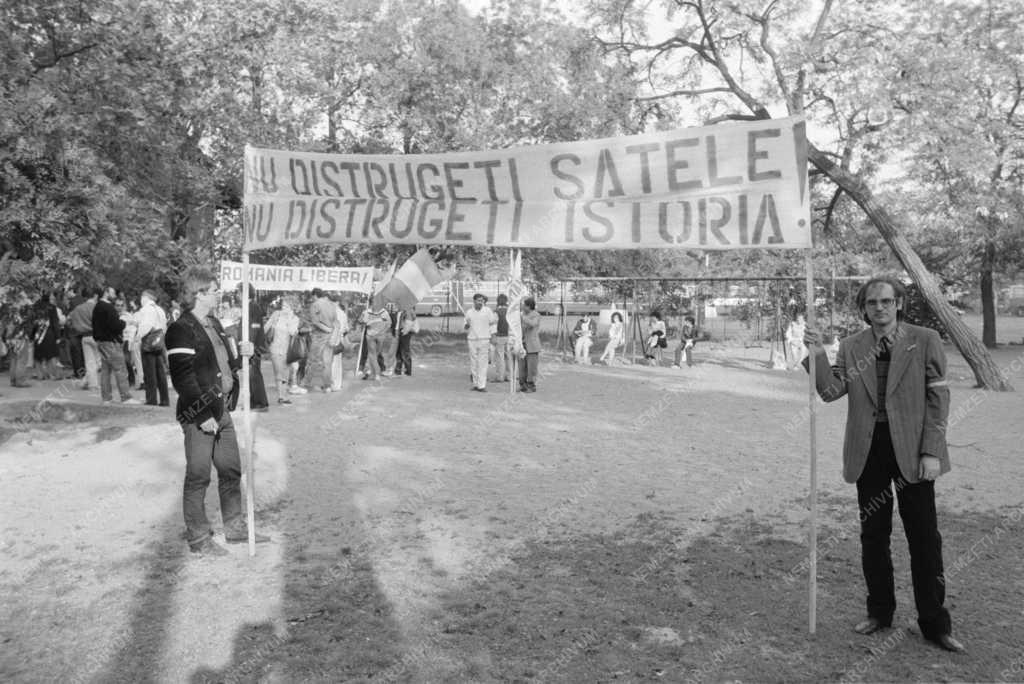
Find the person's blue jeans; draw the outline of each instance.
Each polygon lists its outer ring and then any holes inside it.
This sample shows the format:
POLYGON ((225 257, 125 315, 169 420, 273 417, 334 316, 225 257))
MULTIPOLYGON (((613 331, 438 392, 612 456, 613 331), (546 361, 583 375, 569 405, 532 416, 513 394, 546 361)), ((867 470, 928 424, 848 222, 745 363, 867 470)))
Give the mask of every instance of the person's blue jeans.
POLYGON ((121 400, 125 401, 131 397, 127 370, 122 343, 110 341, 97 341, 97 345, 101 359, 100 374, 100 385, 102 400, 107 401, 112 400, 112 388, 111 375, 115 378, 121 400))
POLYGON ((307 369, 304 381, 308 387, 328 388, 331 386, 331 363, 333 359, 333 349, 329 343, 329 333, 314 331, 311 335, 307 358, 307 369))
POLYGON ((211 465, 217 469, 219 499, 225 534, 239 536, 245 534, 246 527, 242 514, 240 479, 241 475, 241 466, 236 433, 229 413, 225 412, 219 423, 216 434, 208 434, 192 423, 183 424, 186 465, 183 493, 183 511, 188 543, 193 546, 212 536, 211 527, 206 514, 205 505, 206 492, 211 479, 211 465))
POLYGON ((384 342, 383 336, 366 336, 366 364, 367 362, 366 372, 371 374, 372 378, 375 379, 381 376, 383 369, 380 363, 379 356, 381 355, 384 342))

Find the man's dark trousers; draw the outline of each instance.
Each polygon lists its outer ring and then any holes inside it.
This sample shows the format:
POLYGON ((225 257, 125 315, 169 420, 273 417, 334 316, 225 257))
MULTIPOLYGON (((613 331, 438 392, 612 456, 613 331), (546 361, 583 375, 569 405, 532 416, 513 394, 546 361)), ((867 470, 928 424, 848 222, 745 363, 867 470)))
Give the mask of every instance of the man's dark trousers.
POLYGON ((73 372, 75 378, 80 379, 85 377, 85 364, 82 338, 82 334, 72 332, 69 337, 69 348, 73 372))
POLYGON ((404 369, 404 375, 411 375, 411 349, 412 333, 399 335, 396 355, 396 362, 394 372, 397 375, 402 374, 404 369))
POLYGON ((159 405, 165 406, 169 405, 167 376, 163 352, 144 352, 140 353, 143 369, 143 376, 145 388, 146 404, 156 405, 159 394, 159 405))
POLYGON ((532 352, 525 355, 519 362, 519 384, 521 390, 536 388, 536 377, 538 373, 539 356, 539 352, 532 352))
POLYGON ((902 477, 897 464, 887 423, 876 423, 867 462, 857 482, 861 522, 862 566, 868 590, 867 613, 885 625, 891 624, 896 605, 890 543, 892 524, 893 497, 890 483, 895 481, 899 510, 909 545, 913 586, 919 626, 924 638, 934 638, 951 632, 950 616, 944 605, 945 588, 940 535, 938 530, 934 494, 934 482, 924 480, 911 484, 902 477))
POLYGON ((211 536, 212 532, 205 510, 206 491, 211 480, 211 466, 217 469, 221 514, 225 532, 229 536, 245 532, 245 523, 242 513, 240 480, 241 476, 241 465, 236 436, 230 414, 225 412, 219 422, 217 434, 208 434, 192 423, 183 424, 186 462, 186 473, 183 492, 183 509, 189 545, 195 546, 211 536))

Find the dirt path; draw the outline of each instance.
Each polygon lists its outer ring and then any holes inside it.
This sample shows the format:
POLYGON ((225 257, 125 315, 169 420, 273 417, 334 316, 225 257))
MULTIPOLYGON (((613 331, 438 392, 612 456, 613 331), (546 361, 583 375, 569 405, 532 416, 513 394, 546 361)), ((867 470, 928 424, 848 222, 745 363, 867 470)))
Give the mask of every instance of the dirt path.
MULTIPOLYGON (((819 405, 820 485, 825 551, 821 562, 821 639, 806 641, 801 567, 807 486, 806 385, 802 375, 764 369, 766 350, 704 347, 694 369, 577 367, 545 358, 539 393, 507 395, 507 385, 491 385, 487 394, 471 393, 460 346, 442 339, 420 357, 413 376, 376 383, 349 381, 339 395, 311 395, 257 418, 259 523, 276 538, 251 560, 239 546, 223 561, 190 559, 180 538, 181 434, 165 415, 145 409, 98 411, 61 403, 58 422, 15 433, 2 445, 3 641, 0 677, 6 681, 558 681, 756 679, 762 656, 779 668, 763 679, 839 678, 863 659, 863 643, 849 640, 847 622, 860 614, 852 488, 840 480, 838 456, 845 407, 819 405), (751 653, 748 641, 783 614, 792 628, 768 655, 751 653)), ((975 393, 963 360, 951 356, 954 404, 949 436, 955 468, 938 486, 949 568, 1004 523, 1020 526, 1024 472, 1020 443, 1023 395, 975 393)), ((939 658, 916 638, 899 641, 899 656, 871 663, 873 678, 901 678, 908 654, 938 662, 927 678, 993 679, 1018 656, 1009 644, 1024 642, 1019 619, 983 651, 955 661, 939 658)), ((998 600, 998 577, 1021 577, 1021 554, 998 554, 965 562, 950 587, 951 604, 969 646, 992 629, 959 603, 969 590, 979 603, 998 600)), ((1011 347, 997 357, 1024 390, 1024 359, 1011 347)), ((0 403, 7 419, 30 412, 32 404, 0 403)), ((1020 582, 1007 595, 1024 597, 1020 582)))

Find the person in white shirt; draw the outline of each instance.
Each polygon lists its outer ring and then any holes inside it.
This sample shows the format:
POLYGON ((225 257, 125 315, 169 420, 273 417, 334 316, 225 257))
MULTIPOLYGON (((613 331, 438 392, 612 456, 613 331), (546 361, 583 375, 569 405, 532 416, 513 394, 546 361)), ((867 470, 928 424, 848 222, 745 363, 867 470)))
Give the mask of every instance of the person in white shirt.
POLYGON ((345 344, 345 337, 350 328, 348 317, 339 300, 335 298, 336 315, 329 342, 333 351, 331 371, 331 386, 333 392, 342 390, 343 372, 343 355, 339 345, 345 344))
POLYGON ((292 338, 298 334, 299 326, 299 318, 294 312, 294 302, 283 298, 279 307, 263 325, 274 372, 278 405, 292 404, 288 394, 305 394, 306 390, 298 386, 295 379, 298 369, 298 361, 287 364, 287 355, 292 338))
POLYGON ((803 360, 809 354, 803 340, 804 335, 806 328, 806 322, 803 314, 797 314, 794 320, 791 321, 785 333, 785 338, 789 354, 788 365, 789 370, 799 367, 803 360))
POLYGON ((616 349, 624 344, 625 338, 625 330, 622 313, 616 311, 611 314, 611 321, 609 331, 609 340, 599 360, 610 366, 614 364, 615 355, 616 349))
POLYGON ((577 329, 573 332, 576 336, 574 347, 574 357, 577 364, 590 365, 590 351, 595 333, 596 327, 591 317, 588 313, 577 323, 577 329))
POLYGON ((167 375, 164 338, 167 327, 167 318, 165 313, 156 303, 156 295, 150 290, 144 290, 140 295, 141 307, 135 316, 137 324, 137 338, 139 342, 142 371, 147 405, 169 406, 167 375))
POLYGON ((385 307, 374 312, 369 306, 361 315, 359 320, 364 326, 365 333, 364 346, 366 350, 365 367, 362 379, 380 381, 384 376, 380 363, 385 336, 390 336, 391 318, 385 307))
POLYGON ((465 313, 464 329, 466 330, 469 350, 472 385, 471 390, 481 392, 486 392, 486 387, 489 351, 490 347, 494 342, 497 334, 497 316, 491 309, 485 306, 488 297, 481 293, 476 293, 473 298, 473 308, 465 313))
POLYGON ((130 309, 128 300, 122 295, 115 298, 115 308, 121 320, 126 324, 122 334, 122 349, 125 360, 129 385, 133 389, 141 385, 141 357, 138 352, 139 348, 138 326, 134 311, 130 309))

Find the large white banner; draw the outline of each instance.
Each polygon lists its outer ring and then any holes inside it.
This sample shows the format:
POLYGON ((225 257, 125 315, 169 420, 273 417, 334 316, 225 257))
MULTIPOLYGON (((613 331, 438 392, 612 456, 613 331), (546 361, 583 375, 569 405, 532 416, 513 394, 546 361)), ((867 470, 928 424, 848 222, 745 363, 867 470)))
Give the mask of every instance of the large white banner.
MULTIPOLYGON (((317 288, 327 291, 349 291, 369 294, 372 290, 374 269, 370 267, 303 267, 249 264, 249 285, 258 290, 287 291, 307 291, 317 288)), ((222 290, 231 290, 242 281, 242 263, 223 260, 220 269, 220 286, 222 290)))
POLYGON ((339 155, 245 148, 244 250, 313 243, 435 244, 576 249, 691 248, 711 250, 746 248, 802 248, 811 246, 805 127, 802 116, 677 130, 625 137, 489 151, 422 155, 339 155))

